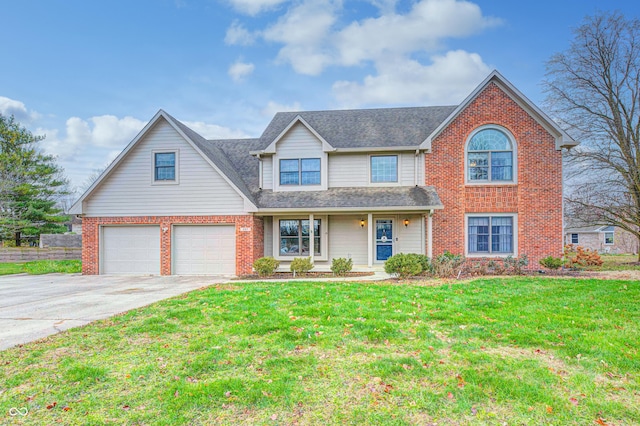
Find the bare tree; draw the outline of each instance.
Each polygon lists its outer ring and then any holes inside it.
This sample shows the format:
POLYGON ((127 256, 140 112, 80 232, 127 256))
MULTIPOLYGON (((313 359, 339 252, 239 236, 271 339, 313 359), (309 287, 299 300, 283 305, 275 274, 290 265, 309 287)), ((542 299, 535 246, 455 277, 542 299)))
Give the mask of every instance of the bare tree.
POLYGON ((615 12, 599 14, 585 19, 582 25, 574 30, 574 40, 566 51, 554 55, 547 63, 547 79, 545 83, 548 107, 571 134, 583 143, 567 155, 568 163, 568 177, 573 185, 565 196, 568 211, 580 225, 613 225, 628 231, 640 240, 640 167, 638 155, 640 148, 640 19, 626 19, 622 14, 615 12))

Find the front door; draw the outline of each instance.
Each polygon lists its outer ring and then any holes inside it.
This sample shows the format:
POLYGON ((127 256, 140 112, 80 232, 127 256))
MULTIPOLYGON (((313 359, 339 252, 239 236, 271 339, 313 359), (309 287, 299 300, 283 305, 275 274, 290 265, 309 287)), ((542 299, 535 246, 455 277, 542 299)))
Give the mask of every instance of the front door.
POLYGON ((376 219, 375 238, 375 259, 379 262, 383 262, 393 255, 393 219, 376 219))

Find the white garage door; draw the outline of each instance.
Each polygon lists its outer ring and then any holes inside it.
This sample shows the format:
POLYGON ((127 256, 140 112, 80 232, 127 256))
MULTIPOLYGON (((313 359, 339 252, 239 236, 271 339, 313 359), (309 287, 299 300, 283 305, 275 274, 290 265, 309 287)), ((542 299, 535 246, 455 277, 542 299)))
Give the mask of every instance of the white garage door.
POLYGON ((187 225, 173 226, 173 274, 182 275, 235 274, 236 242, 234 225, 219 225, 209 226, 187 225))
POLYGON ((104 226, 102 230, 102 265, 101 273, 106 274, 140 275, 155 274, 160 274, 160 226, 104 226))

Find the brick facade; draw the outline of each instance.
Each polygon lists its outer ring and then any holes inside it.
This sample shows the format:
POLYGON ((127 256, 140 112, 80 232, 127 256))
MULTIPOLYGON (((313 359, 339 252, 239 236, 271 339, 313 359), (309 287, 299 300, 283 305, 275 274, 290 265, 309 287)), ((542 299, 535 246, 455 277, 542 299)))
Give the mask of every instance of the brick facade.
POLYGON ((234 224, 236 228, 236 275, 250 274, 252 270, 252 264, 255 259, 263 256, 264 245, 263 241, 264 235, 262 218, 249 215, 241 215, 237 216, 163 216, 121 217, 83 217, 83 231, 82 274, 93 275, 99 274, 100 255, 99 244, 99 233, 101 225, 159 225, 161 229, 161 236, 160 259, 161 263, 160 270, 162 275, 171 275, 171 260, 172 225, 197 224, 234 224))
POLYGON ((490 83, 442 132, 432 143, 432 152, 425 155, 425 184, 434 186, 444 205, 444 210, 436 211, 433 218, 433 252, 434 256, 447 250, 453 253, 465 254, 465 213, 510 213, 517 214, 518 255, 526 254, 530 260, 530 265, 538 265, 538 260, 550 255, 560 256, 562 252, 562 153, 556 149, 554 137, 495 83, 490 83), (484 125, 498 125, 509 131, 515 137, 517 156, 517 183, 506 184, 472 185, 465 184, 465 145, 473 131, 484 125))

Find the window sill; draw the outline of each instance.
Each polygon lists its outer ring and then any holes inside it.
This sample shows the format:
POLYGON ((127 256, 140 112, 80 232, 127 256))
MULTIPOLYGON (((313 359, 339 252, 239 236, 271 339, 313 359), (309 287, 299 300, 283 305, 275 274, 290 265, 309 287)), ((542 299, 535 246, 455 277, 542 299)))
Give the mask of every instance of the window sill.
POLYGON ((498 258, 501 259, 506 258, 510 256, 512 257, 516 257, 518 256, 514 253, 499 253, 501 254, 493 253, 467 253, 466 256, 467 258, 480 259, 486 258, 487 259, 494 259, 498 258))
POLYGON ((466 181, 465 184, 467 186, 506 186, 510 187, 512 186, 516 186, 519 184, 516 182, 488 182, 484 181, 480 182, 470 181, 466 181))

